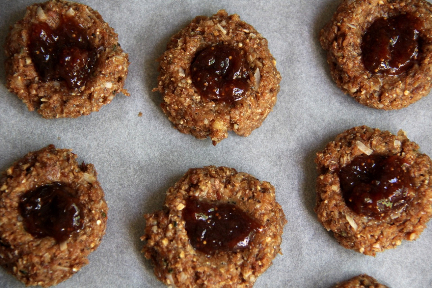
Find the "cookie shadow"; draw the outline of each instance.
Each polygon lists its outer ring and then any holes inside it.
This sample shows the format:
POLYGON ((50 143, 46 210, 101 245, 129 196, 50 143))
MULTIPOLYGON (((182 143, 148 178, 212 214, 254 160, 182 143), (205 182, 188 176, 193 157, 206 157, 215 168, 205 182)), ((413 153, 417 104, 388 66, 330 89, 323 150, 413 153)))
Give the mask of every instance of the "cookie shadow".
POLYGON ((313 34, 313 40, 312 42, 314 46, 312 50, 314 50, 319 56, 320 54, 320 59, 319 63, 323 69, 326 73, 326 77, 333 83, 334 83, 330 73, 330 69, 326 59, 327 59, 327 55, 326 51, 322 48, 319 40, 320 34, 321 29, 330 21, 337 8, 340 3, 340 0, 327 0, 325 3, 321 2, 321 7, 316 10, 320 11, 316 14, 314 21, 313 34))
POLYGON ((129 229, 131 234, 136 241, 134 241, 134 249, 137 254, 141 256, 142 262, 143 265, 148 272, 152 274, 153 268, 151 261, 146 259, 142 251, 144 243, 140 238, 144 235, 145 232, 146 222, 144 218, 144 214, 153 213, 163 209, 163 204, 165 200, 167 190, 175 184, 183 175, 176 175, 178 176, 173 176, 168 179, 161 188, 156 191, 154 191, 144 199, 142 199, 140 207, 143 207, 141 217, 136 217, 130 224, 129 229))
MULTIPOLYGON (((144 85, 147 93, 154 104, 158 107, 160 107, 162 100, 162 95, 158 92, 152 91, 157 87, 158 83, 159 69, 159 62, 158 60, 166 50, 167 45, 169 42, 172 36, 182 29, 184 27, 189 24, 192 19, 188 19, 183 22, 176 25, 172 26, 172 28, 162 36, 157 37, 155 40, 155 44, 147 53, 143 59, 145 60, 139 65, 144 68, 145 72, 144 81, 144 85)), ((152 15, 153 19, 149 22, 156 26, 162 27, 167 23, 160 23, 166 17, 161 17, 161 15, 152 15)))
POLYGON ((305 179, 303 185, 303 202, 307 211, 312 218, 316 218, 316 214, 314 210, 316 203, 316 181, 318 174, 315 163, 316 153, 323 150, 327 144, 335 139, 335 138, 340 132, 336 131, 330 135, 322 139, 319 143, 314 146, 307 152, 303 162, 303 168, 305 175, 305 179))

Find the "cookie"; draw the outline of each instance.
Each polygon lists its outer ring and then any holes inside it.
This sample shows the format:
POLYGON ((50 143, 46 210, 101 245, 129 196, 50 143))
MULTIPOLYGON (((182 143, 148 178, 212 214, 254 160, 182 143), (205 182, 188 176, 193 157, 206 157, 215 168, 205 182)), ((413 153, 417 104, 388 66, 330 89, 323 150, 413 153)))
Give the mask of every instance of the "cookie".
POLYGON ((327 52, 327 61, 330 66, 330 71, 333 79, 340 88, 360 103, 373 108, 387 110, 404 108, 420 99, 428 94, 431 88, 432 68, 432 7, 429 2, 422 0, 343 0, 337 9, 330 22, 320 31, 320 43, 327 52))
POLYGON ((77 156, 67 149, 56 149, 52 144, 40 150, 29 153, 6 170, 0 179, 0 265, 19 280, 28 286, 41 286, 46 287, 55 285, 69 278, 88 263, 88 255, 98 247, 105 232, 108 208, 104 198, 104 193, 97 179, 97 174, 93 165, 83 163, 79 165, 76 160, 77 156))
POLYGON ((319 220, 327 230, 331 230, 338 241, 344 247, 364 254, 373 256, 377 253, 400 245, 403 240, 414 240, 418 238, 432 215, 432 189, 431 185, 432 161, 428 156, 419 152, 419 145, 409 140, 403 131, 399 131, 397 135, 364 126, 359 126, 348 130, 337 136, 335 140, 329 143, 322 152, 318 152, 315 160, 319 174, 316 184, 317 197, 315 210, 319 220))
POLYGON ((146 242, 143 251, 146 258, 153 262, 155 275, 165 284, 177 287, 252 287, 257 278, 270 266, 273 259, 280 251, 281 237, 286 220, 282 209, 275 199, 275 188, 266 181, 261 182, 249 174, 239 173, 233 168, 209 166, 202 168, 190 169, 175 185, 168 190, 163 209, 154 213, 145 215, 146 222, 145 235, 140 239, 146 242))
POLYGON ((110 103, 117 93, 129 94, 123 87, 128 71, 128 56, 122 49, 118 41, 118 36, 110 26, 104 21, 99 13, 86 5, 60 0, 53 0, 29 6, 23 19, 19 21, 13 26, 6 40, 5 50, 6 58, 5 64, 7 84, 7 88, 22 100, 30 111, 35 110, 45 118, 76 117, 89 114, 100 109, 104 105, 110 103))
POLYGON ((163 98, 161 106, 164 112, 177 130, 183 133, 192 135, 199 139, 210 137, 214 145, 228 136, 228 131, 233 131, 240 136, 249 136, 254 129, 259 127, 275 105, 280 88, 279 84, 281 79, 280 75, 276 68, 276 61, 269 52, 267 40, 250 25, 240 20, 239 16, 235 14, 229 16, 226 11, 221 10, 216 14, 210 17, 198 16, 188 25, 171 38, 164 53, 159 59, 160 64, 159 68, 158 87, 154 89, 162 94, 163 98))
POLYGON ((379 283, 372 277, 368 275, 364 274, 362 274, 354 277, 346 281, 337 284, 334 288, 388 288, 388 287, 379 283))

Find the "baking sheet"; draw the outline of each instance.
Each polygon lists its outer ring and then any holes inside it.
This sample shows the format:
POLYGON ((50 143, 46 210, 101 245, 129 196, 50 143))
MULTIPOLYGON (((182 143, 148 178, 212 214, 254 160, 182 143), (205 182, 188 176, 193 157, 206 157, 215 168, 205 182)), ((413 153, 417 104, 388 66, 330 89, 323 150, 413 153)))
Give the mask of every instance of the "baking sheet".
MULTIPOLYGON (((109 104, 96 113, 75 119, 43 119, 35 112, 29 112, 23 103, 6 89, 4 67, 0 69, 0 168, 1 172, 28 152, 53 144, 60 148, 71 148, 80 161, 95 164, 109 207, 107 232, 99 248, 89 256, 90 263, 71 278, 56 287, 165 287, 153 274, 151 265, 140 252, 142 244, 139 239, 143 232, 145 223, 142 215, 161 209, 166 190, 178 180, 189 168, 210 165, 223 165, 251 174, 261 180, 269 181, 276 187, 277 199, 283 208, 288 222, 284 230, 282 248, 283 255, 277 256, 268 270, 258 278, 255 287, 280 287, 331 288, 335 283, 365 272, 390 287, 431 287, 432 227, 427 228, 416 242, 405 242, 397 248, 380 253, 375 257, 366 256, 344 248, 319 224, 314 213, 316 172, 314 162, 315 153, 341 132, 358 125, 367 125, 396 133, 400 129, 405 130, 409 138, 419 144, 423 153, 432 155, 432 95, 400 111, 380 111, 362 106, 341 92, 331 80, 324 53, 318 42, 318 32, 331 17, 340 0, 232 1, 219 0, 181 1, 138 1, 90 0, 83 2, 101 13, 105 21, 117 31, 122 48, 129 54, 131 63, 126 85, 132 97, 119 95, 109 104), (186 25, 197 15, 211 16, 221 9, 226 9, 229 14, 238 13, 244 21, 252 25, 268 40, 270 50, 276 59, 278 69, 283 77, 277 104, 259 129, 246 138, 232 134, 215 147, 207 140, 198 140, 174 129, 160 108, 160 94, 151 91, 157 82, 157 58, 162 54, 170 36, 186 25)), ((0 41, 3 45, 10 26, 24 16, 25 9, 32 1, 12 1, 0 0, 0 41)), ((0 287, 25 287, 1 268, 0 273, 0 287)), ((4 54, 0 52, 0 63, 4 62, 4 54)))

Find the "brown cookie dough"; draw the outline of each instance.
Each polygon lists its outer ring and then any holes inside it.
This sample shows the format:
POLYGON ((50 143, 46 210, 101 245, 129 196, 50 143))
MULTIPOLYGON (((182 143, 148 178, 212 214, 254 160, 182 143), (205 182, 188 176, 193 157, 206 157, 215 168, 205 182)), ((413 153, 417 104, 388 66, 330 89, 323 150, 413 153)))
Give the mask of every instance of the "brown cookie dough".
MULTIPOLYGON (((341 245, 367 255, 374 255, 378 252, 400 245, 402 240, 414 240, 418 238, 432 215, 432 189, 431 185, 432 161, 426 154, 420 154, 418 145, 408 139, 402 130, 397 135, 364 126, 352 128, 337 136, 335 141, 330 142, 322 152, 317 153, 316 162, 319 175, 316 182, 317 198, 315 210, 319 220, 327 230, 331 230, 341 245), (397 168, 403 170, 410 184, 397 190, 399 194, 407 197, 400 201, 395 193, 392 197, 397 200, 380 201, 383 205, 379 217, 375 215, 355 212, 345 196, 341 188, 343 177, 340 171, 361 157, 366 157, 366 155, 375 156, 398 157, 401 164, 397 168)), ((372 203, 372 200, 364 198, 366 202, 372 203)), ((365 193, 364 188, 358 192, 365 193)), ((374 199, 373 193, 370 198, 374 199)), ((397 179, 395 185, 399 184, 397 179)))
POLYGON ((252 287, 257 278, 261 274, 270 266, 273 259, 280 251, 281 237, 286 220, 282 209, 275 199, 275 189, 270 183, 259 180, 245 173, 239 173, 233 168, 208 166, 203 168, 191 169, 172 187, 168 190, 163 210, 150 214, 145 214, 146 222, 145 234, 141 239, 146 242, 143 250, 145 257, 153 262, 155 275, 165 284, 177 287, 252 287), (187 228, 184 211, 190 209, 189 199, 196 199, 210 203, 230 203, 235 205, 235 209, 243 211, 258 222, 261 227, 253 233, 247 248, 237 251, 220 251, 209 255, 194 248, 188 235, 187 228))
POLYGON ((118 36, 108 24, 104 22, 100 14, 91 8, 82 4, 60 0, 54 0, 43 3, 35 4, 28 7, 25 17, 13 26, 7 38, 5 47, 6 59, 5 63, 7 83, 7 88, 18 96, 27 106, 30 111, 37 110, 44 118, 77 117, 97 111, 104 105, 110 103, 118 92, 128 95, 127 91, 123 88, 128 71, 128 55, 124 53, 118 42, 118 36), (41 48, 45 51, 59 51, 41 59, 42 52, 39 44, 40 39, 49 39, 46 42, 67 44, 52 44, 56 48, 41 48), (65 40, 60 35, 57 42, 52 40, 62 33, 66 33, 65 40), (49 31, 54 31, 55 36, 51 37, 49 31), (76 42, 80 42, 81 47, 77 48, 76 42), (73 33, 70 28, 63 29, 69 26, 73 26, 73 33), (48 72, 47 68, 57 72, 48 72), (73 80, 66 80, 71 76, 73 80))
POLYGON ((372 277, 365 274, 363 274, 352 278, 348 280, 337 284, 334 288, 388 288, 388 287, 379 283, 372 277))
MULTIPOLYGON (((104 193, 96 177, 97 174, 93 165, 83 163, 79 165, 76 161, 77 156, 66 149, 56 149, 52 144, 40 150, 29 153, 6 171, 0 179, 0 265, 26 285, 34 286, 39 285, 45 287, 57 284, 69 278, 88 263, 88 255, 98 247, 102 238, 105 233, 108 209, 104 197, 104 193), (74 207, 80 207, 80 217, 73 220, 81 223, 80 229, 75 230, 63 241, 59 242, 51 236, 34 235, 34 230, 29 230, 32 225, 26 225, 24 214, 20 211, 23 200, 23 196, 27 197, 29 191, 55 184, 60 183, 71 188, 68 192, 77 202, 74 207)), ((58 218, 63 218, 66 212, 62 212, 58 218)), ((41 195, 39 199, 45 199, 41 195)))
POLYGON ((163 94, 162 108, 169 119, 180 132, 192 135, 200 139, 210 137, 214 145, 227 137, 229 129, 242 136, 248 136, 255 129, 259 127, 275 105, 280 87, 279 85, 281 78, 276 68, 276 62, 269 51, 267 41, 250 25, 240 20, 239 16, 235 14, 229 16, 226 11, 222 10, 211 17, 198 16, 187 26, 171 38, 166 51, 160 58, 158 86, 155 90, 163 94), (247 65, 247 81, 249 88, 244 90, 244 94, 239 101, 225 101, 209 99, 206 95, 199 92, 192 78, 191 66, 199 53, 207 48, 219 45, 225 45, 239 51, 245 58, 247 65))
POLYGON ((346 93, 350 95, 361 104, 374 108, 387 110, 404 108, 420 99, 428 94, 431 88, 432 68, 432 8, 431 4, 423 0, 343 0, 329 23, 321 30, 320 37, 321 46, 327 51, 327 61, 330 66, 331 75, 338 86, 346 93), (418 18, 422 23, 422 27, 419 32, 420 46, 418 53, 418 58, 414 63, 412 67, 398 75, 388 75, 384 73, 372 73, 365 68, 362 49, 363 36, 371 25, 380 17, 388 18, 403 14, 409 14, 418 18))

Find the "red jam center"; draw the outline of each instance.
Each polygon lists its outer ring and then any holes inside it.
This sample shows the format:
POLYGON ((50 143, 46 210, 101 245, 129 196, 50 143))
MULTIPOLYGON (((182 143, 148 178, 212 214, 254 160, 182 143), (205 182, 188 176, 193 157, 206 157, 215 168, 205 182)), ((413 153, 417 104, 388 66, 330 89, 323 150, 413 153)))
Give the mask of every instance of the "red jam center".
POLYGON ((78 89, 84 86, 91 75, 97 60, 97 50, 91 44, 85 30, 70 17, 63 17, 58 27, 53 30, 47 23, 37 23, 32 25, 28 48, 37 72, 43 81, 59 80, 63 80, 69 89, 78 89))
POLYGON ((348 207, 358 214, 379 219, 391 212, 403 209, 411 199, 411 195, 412 183, 410 175, 403 169, 404 161, 398 156, 385 156, 373 154, 369 156, 363 155, 357 157, 350 163, 339 170, 340 184, 345 201, 348 207))
POLYGON ((420 43, 419 34, 422 29, 422 21, 418 18, 410 14, 402 14, 388 18, 377 18, 367 30, 363 37, 361 46, 363 61, 366 69, 372 73, 380 73, 390 75, 398 75, 412 67, 417 62, 419 57, 420 43))
POLYGON ((250 86, 248 82, 249 76, 249 67, 245 57, 245 51, 222 44, 208 47, 197 54, 191 66, 191 71, 192 81, 201 96, 210 100, 218 100, 230 103, 241 100, 245 95, 250 86))
POLYGON ((21 199, 19 206, 20 212, 23 219, 24 226, 26 231, 36 237, 40 238, 49 236, 52 237, 59 243, 67 240, 74 231, 79 231, 83 226, 83 213, 78 199, 72 196, 73 189, 66 184, 58 183, 52 183, 52 184, 41 186, 24 194, 21 199))
POLYGON ((194 198, 189 198, 186 203, 186 207, 183 210, 183 218, 186 223, 185 227, 192 246, 199 251, 209 255, 214 254, 218 252, 235 251, 246 249, 249 247, 255 232, 261 228, 259 223, 233 204, 208 202, 200 201, 194 198))

